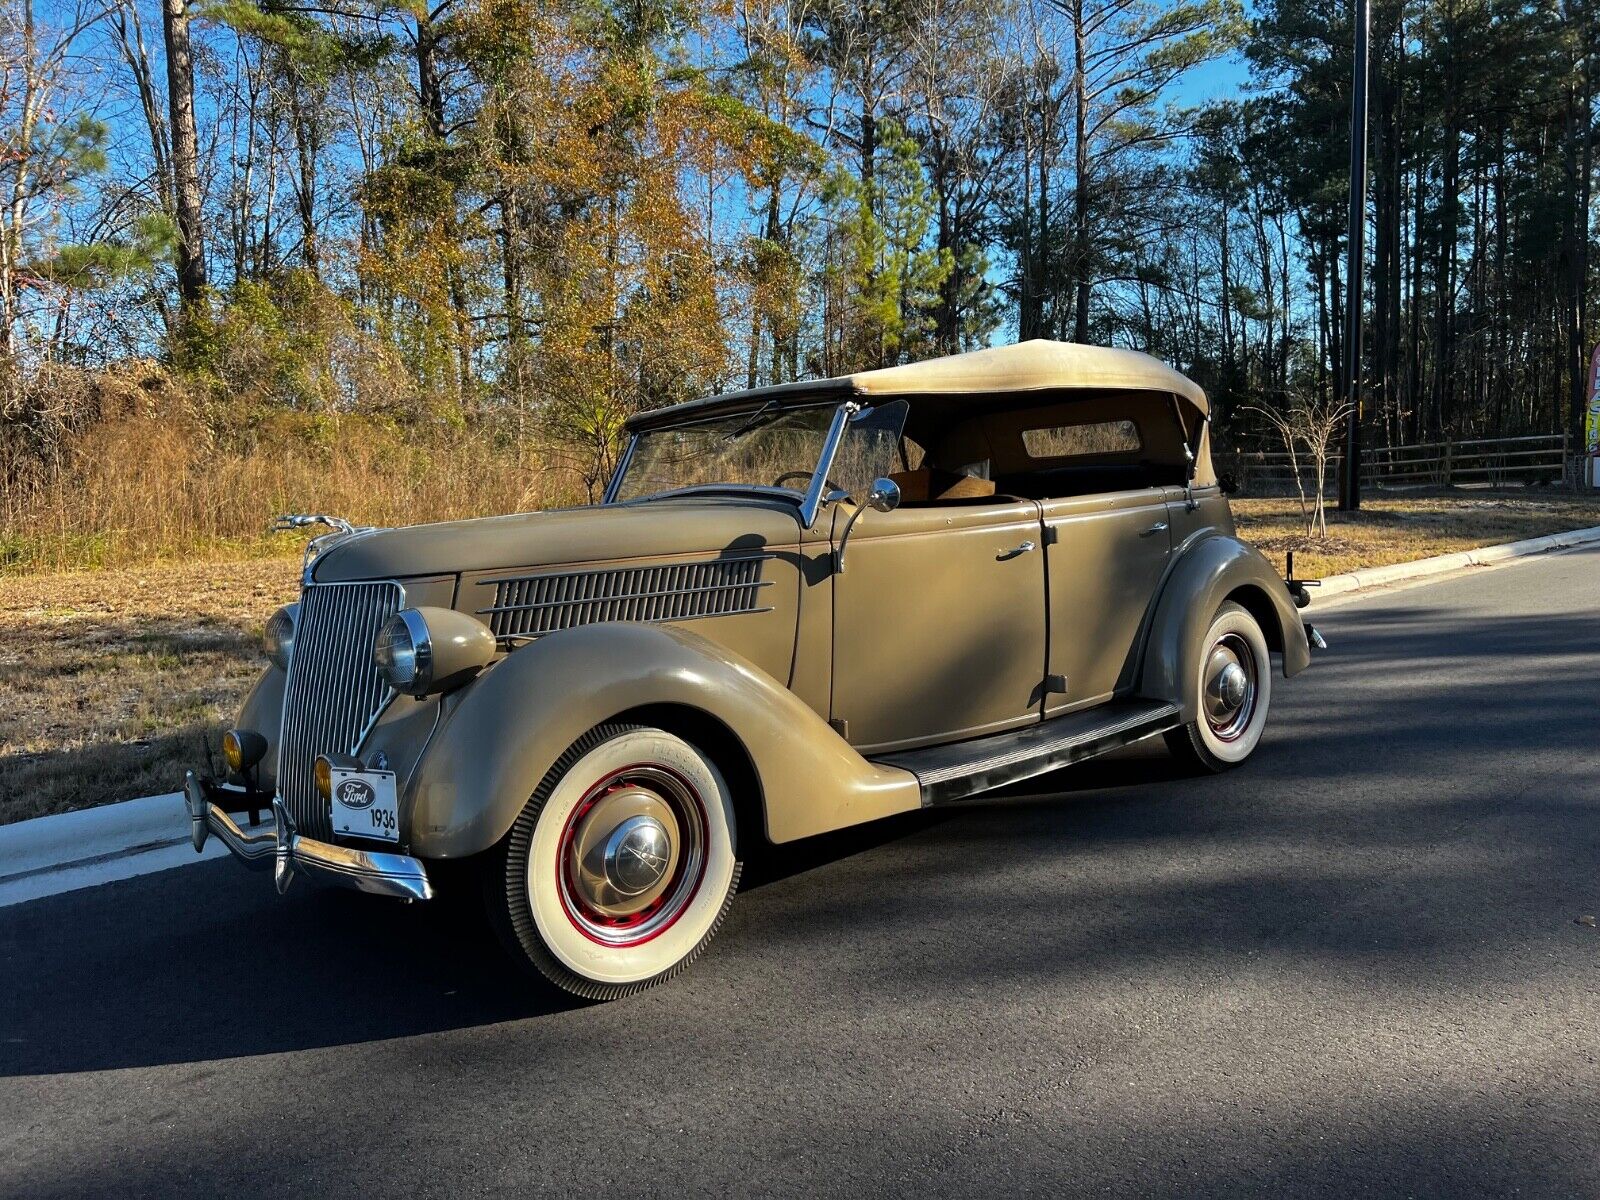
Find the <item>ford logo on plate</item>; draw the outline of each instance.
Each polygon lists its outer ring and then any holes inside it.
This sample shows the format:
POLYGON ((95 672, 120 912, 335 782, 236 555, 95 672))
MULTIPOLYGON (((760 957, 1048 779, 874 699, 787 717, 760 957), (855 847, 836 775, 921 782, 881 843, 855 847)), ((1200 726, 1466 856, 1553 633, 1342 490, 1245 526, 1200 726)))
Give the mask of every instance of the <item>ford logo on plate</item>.
POLYGON ((341 783, 336 790, 336 795, 340 804, 351 809, 365 809, 376 801, 376 793, 370 785, 360 779, 347 779, 341 783))

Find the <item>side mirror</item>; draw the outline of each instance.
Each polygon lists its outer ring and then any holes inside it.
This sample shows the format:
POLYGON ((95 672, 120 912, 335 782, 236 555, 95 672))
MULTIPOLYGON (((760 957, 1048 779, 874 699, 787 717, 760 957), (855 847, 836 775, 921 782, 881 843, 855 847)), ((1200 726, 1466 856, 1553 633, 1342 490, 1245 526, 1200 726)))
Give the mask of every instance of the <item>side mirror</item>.
POLYGON ((851 532, 856 522, 868 508, 881 512, 890 512, 900 505, 902 497, 901 489, 894 481, 882 476, 874 480, 863 504, 856 508, 847 521, 834 556, 835 572, 842 574, 844 570, 844 553, 851 532))
POLYGON ((866 499, 866 506, 880 512, 894 511, 901 503, 902 494, 899 485, 889 478, 879 477, 873 483, 866 499))

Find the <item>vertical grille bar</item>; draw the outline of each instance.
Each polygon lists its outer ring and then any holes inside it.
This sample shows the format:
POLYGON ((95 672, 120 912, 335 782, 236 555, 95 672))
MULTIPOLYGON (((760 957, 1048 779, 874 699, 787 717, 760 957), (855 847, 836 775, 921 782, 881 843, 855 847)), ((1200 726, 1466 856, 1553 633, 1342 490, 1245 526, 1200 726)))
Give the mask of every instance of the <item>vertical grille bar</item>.
POLYGON ((314 759, 320 754, 350 754, 357 751, 364 734, 393 696, 372 660, 372 646, 383 623, 401 607, 402 591, 394 582, 348 584, 315 584, 304 587, 286 691, 278 760, 279 792, 298 829, 310 837, 326 840, 332 836, 329 806, 316 792, 313 776, 314 759))

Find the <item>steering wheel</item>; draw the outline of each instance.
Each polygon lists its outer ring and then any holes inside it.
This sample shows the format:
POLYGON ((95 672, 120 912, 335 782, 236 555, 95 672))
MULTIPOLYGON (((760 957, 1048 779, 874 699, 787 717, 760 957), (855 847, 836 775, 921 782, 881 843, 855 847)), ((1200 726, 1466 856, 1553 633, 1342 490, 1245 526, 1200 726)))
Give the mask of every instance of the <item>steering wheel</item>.
MULTIPOLYGON (((777 487, 782 487, 788 479, 800 479, 809 481, 813 472, 796 470, 784 473, 775 479, 772 486, 777 487)), ((837 491, 845 490, 830 478, 825 477, 825 484, 837 491)))

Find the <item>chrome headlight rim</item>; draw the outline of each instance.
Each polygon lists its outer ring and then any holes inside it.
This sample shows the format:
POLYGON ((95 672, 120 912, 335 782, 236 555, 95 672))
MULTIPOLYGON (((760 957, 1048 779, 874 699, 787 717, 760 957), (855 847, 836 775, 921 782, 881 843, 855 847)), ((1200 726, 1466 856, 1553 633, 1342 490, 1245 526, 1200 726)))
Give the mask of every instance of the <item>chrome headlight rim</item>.
POLYGON ((391 616, 380 629, 373 647, 373 658, 381 676, 396 692, 419 697, 427 694, 433 682, 433 639, 424 616, 415 609, 404 609, 391 616))
POLYGON ((294 641, 298 626, 300 605, 297 601, 278 608, 267 621, 263 633, 263 652, 269 661, 282 670, 287 671, 292 657, 294 641))

